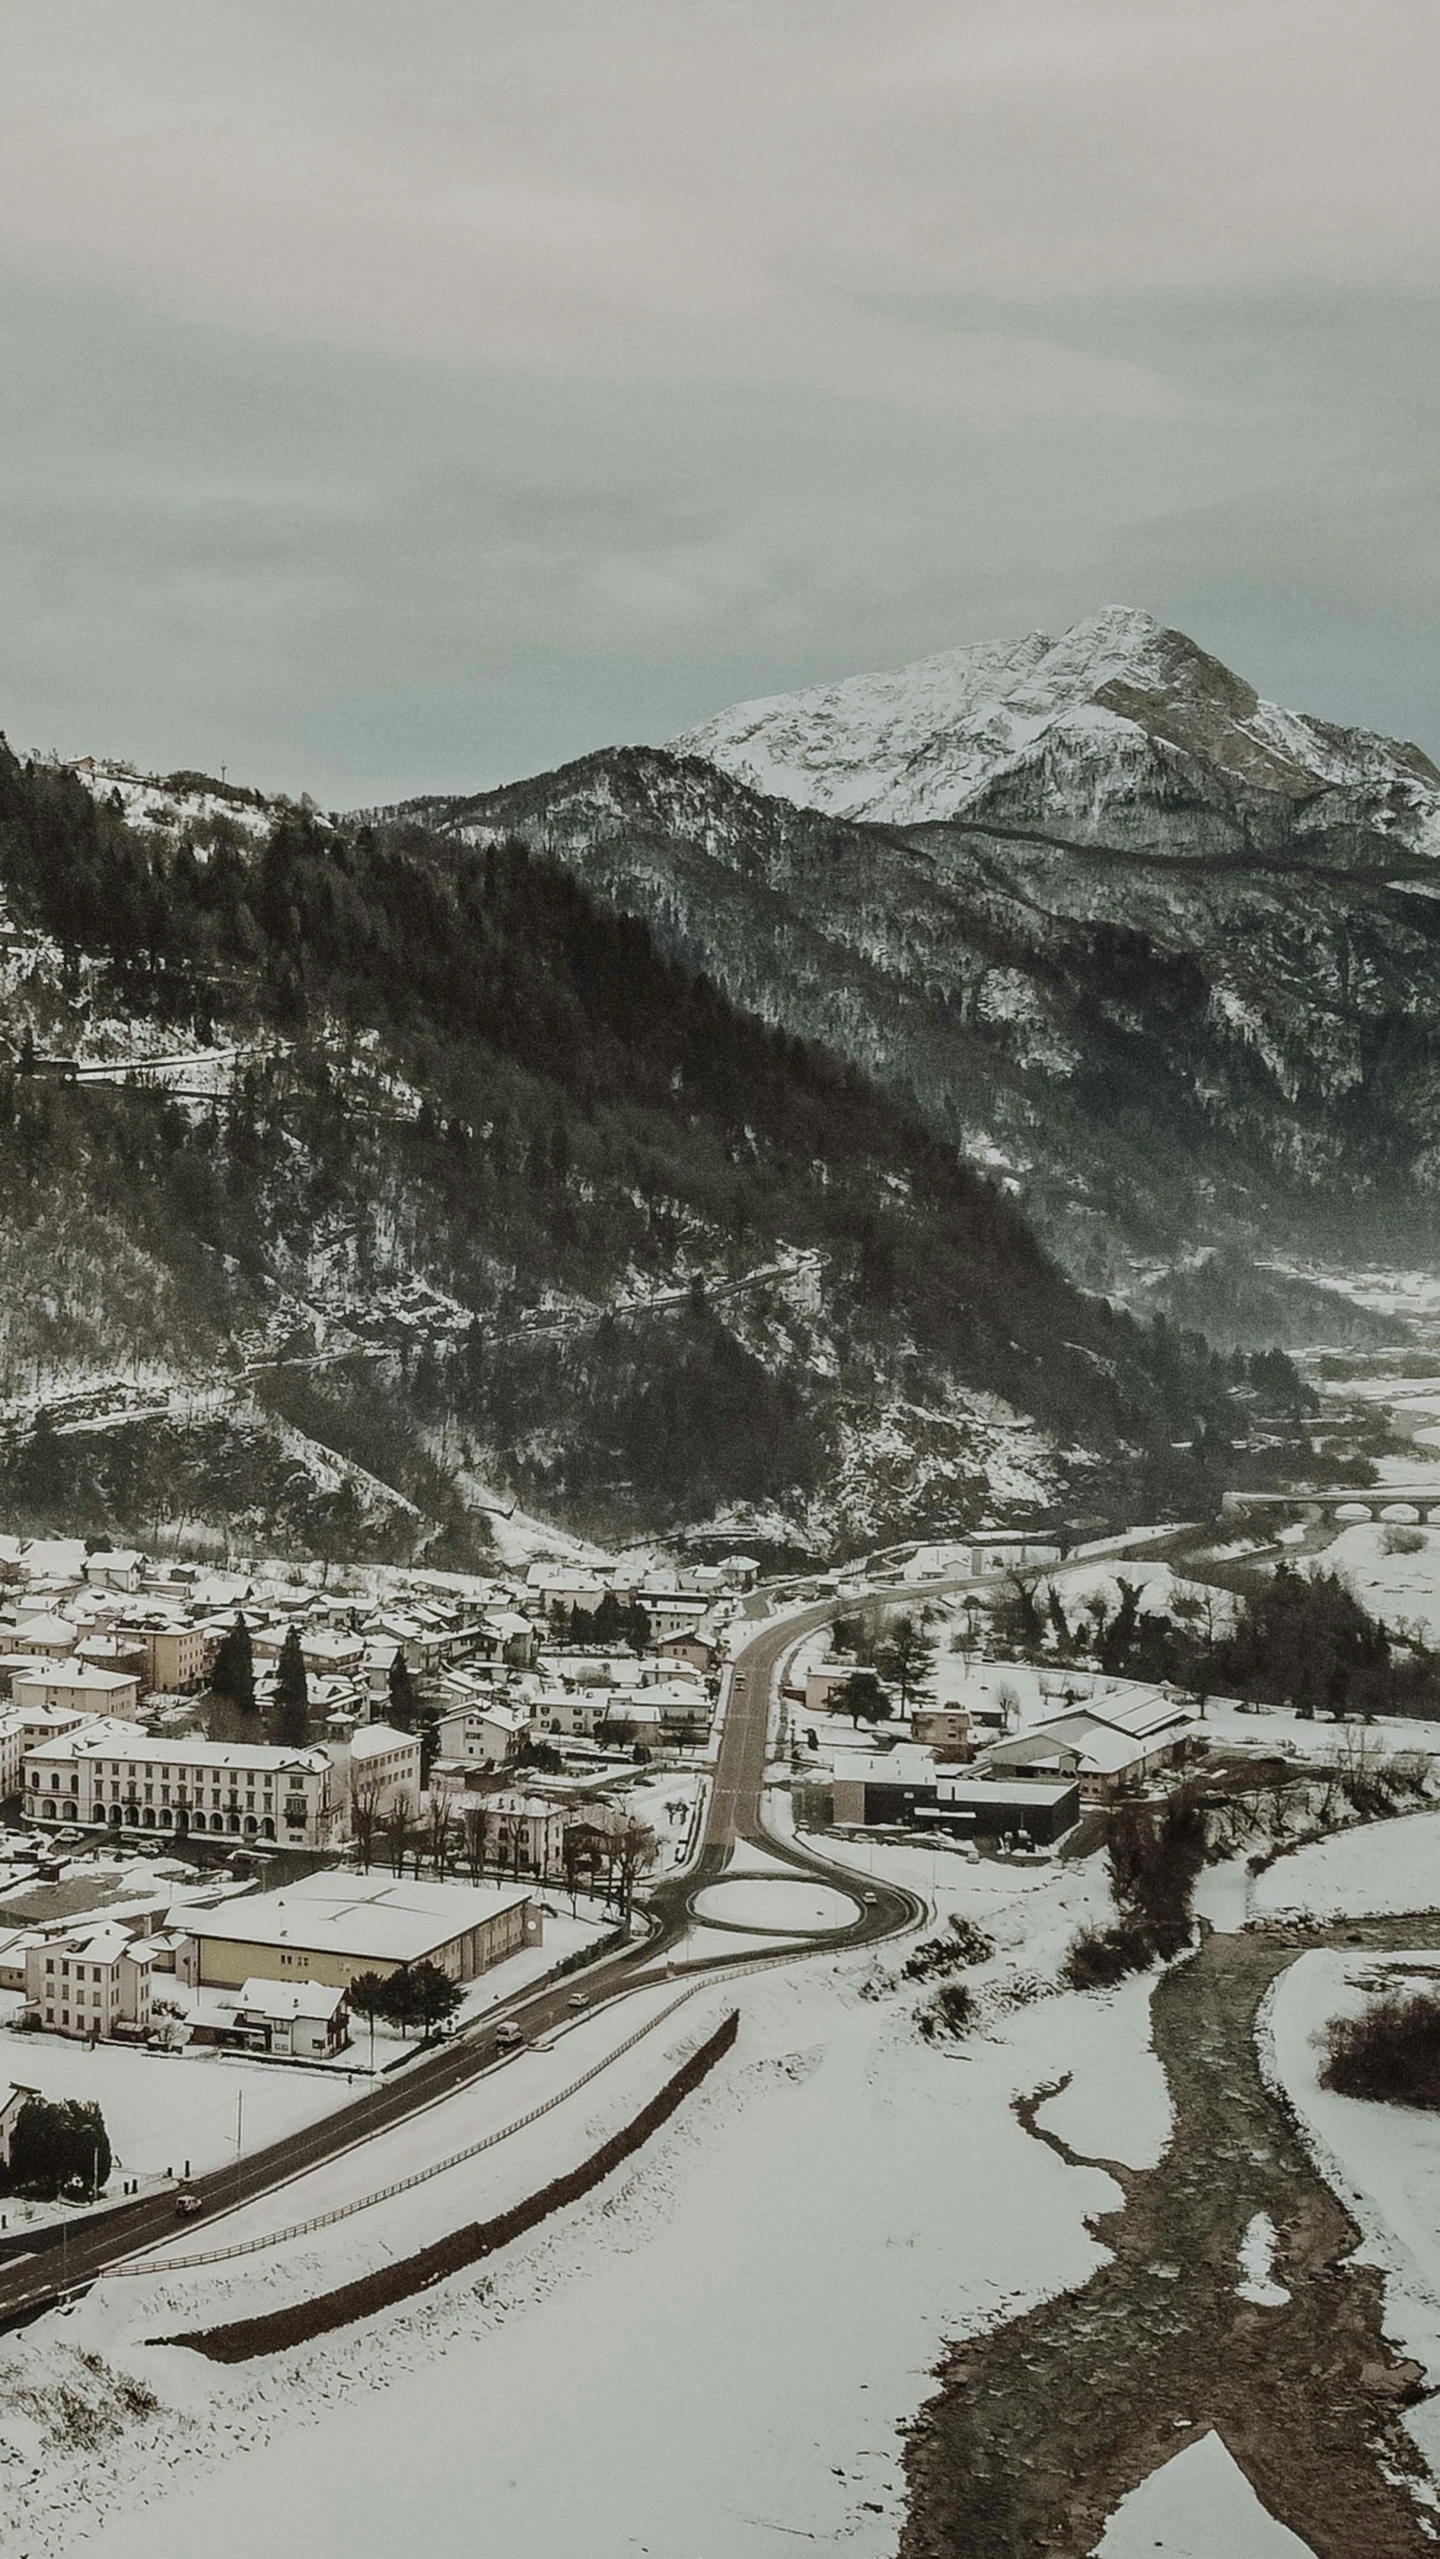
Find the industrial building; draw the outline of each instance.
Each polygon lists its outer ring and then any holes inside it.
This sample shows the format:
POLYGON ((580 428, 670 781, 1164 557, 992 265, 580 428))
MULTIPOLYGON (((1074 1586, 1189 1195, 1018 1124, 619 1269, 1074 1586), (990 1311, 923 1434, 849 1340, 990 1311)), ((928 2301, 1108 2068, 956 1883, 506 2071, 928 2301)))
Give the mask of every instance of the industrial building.
POLYGON ((307 1979, 344 1989, 361 1973, 391 1974, 424 1960, 465 1983, 510 1955, 542 1941, 543 1919, 528 1889, 496 1883, 466 1885, 324 1869, 268 1894, 235 1898, 207 1910, 187 1905, 174 1916, 191 1942, 182 1960, 188 1984, 240 1988, 259 1979, 307 1979))
POLYGON ((845 1774, 836 1773, 832 1781, 830 1819, 842 1826, 904 1825, 988 1838, 1024 1833, 1037 1844, 1048 1844, 1063 1836, 1080 1818, 1080 1787, 1074 1779, 1056 1780, 1048 1769, 1042 1778, 949 1774, 940 1764, 902 1748, 891 1754, 848 1755, 845 1774))

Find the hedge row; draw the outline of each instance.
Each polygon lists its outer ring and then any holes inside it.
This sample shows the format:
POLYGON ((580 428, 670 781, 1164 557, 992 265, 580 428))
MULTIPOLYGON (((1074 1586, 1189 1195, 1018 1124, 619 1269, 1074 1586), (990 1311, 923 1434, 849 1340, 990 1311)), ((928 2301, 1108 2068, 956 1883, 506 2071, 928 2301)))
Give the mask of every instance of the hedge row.
POLYGON ((731 2012, 640 2113, 584 2162, 494 2218, 464 2226, 431 2246, 327 2293, 274 2312, 214 2328, 148 2341, 157 2344, 187 2346, 220 2363, 240 2362, 301 2345, 318 2336, 391 2307, 501 2249, 592 2190, 652 2136, 733 2045, 738 2031, 738 2012, 731 2012))

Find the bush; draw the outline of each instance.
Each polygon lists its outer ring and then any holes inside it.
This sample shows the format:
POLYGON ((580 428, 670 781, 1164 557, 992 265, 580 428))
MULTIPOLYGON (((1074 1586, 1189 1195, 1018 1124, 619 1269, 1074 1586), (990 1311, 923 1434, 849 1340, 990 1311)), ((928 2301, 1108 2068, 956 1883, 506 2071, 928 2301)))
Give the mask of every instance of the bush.
POLYGON ((1440 2109, 1440 1996, 1430 1992, 1390 1995, 1372 2005, 1360 2016, 1333 2020, 1326 2032, 1326 2059, 1320 2074, 1321 2085, 1337 2093, 1419 2108, 1440 2109))
POLYGON ((1146 1929, 1161 1952, 1169 1956, 1188 1942, 1191 1894, 1206 1855, 1205 1816, 1194 1796, 1182 1791, 1171 1797, 1159 1811, 1139 1805, 1124 1805, 1113 1815, 1108 1842, 1108 1854, 1117 1901, 1129 1918, 1146 1929))
POLYGON ((1425 1551, 1427 1541, 1423 1533, 1415 1528, 1391 1525, 1385 1532, 1382 1543, 1384 1553, 1388 1556, 1412 1555, 1425 1551))
POLYGON ((976 2010, 975 1995, 965 1983, 951 1983, 944 1986, 918 2015, 917 2024, 922 2037, 930 2041, 963 2035, 974 2022, 976 2010))
POLYGON ((950 1933, 920 1942, 912 1951, 903 1968, 905 1979, 925 1980, 965 1965, 986 1962, 995 1952, 993 1941, 971 1920, 960 1914, 952 1914, 949 1926, 950 1933))
POLYGON ((1123 1921, 1105 1930, 1087 1929, 1080 1932, 1069 1949, 1060 1970, 1067 1987, 1082 1990, 1111 1987, 1131 1974, 1148 1969, 1159 1950, 1153 1932, 1140 1921, 1123 1921))

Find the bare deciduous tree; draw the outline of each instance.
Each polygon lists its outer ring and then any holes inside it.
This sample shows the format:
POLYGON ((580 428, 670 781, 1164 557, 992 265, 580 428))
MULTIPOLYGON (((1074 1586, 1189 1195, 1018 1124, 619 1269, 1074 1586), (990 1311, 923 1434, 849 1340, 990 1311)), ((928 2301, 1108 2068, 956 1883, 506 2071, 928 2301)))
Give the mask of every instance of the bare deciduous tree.
POLYGON ((352 1784, 350 1803, 350 1826, 357 1853, 357 1863, 367 1872, 371 1866, 377 1830, 384 1802, 385 1786, 376 1776, 367 1776, 352 1784))
POLYGON ((622 1820, 609 1839, 612 1889, 616 1892, 622 1918, 628 1922, 633 1902, 634 1889, 638 1878, 654 1864, 657 1852, 656 1836, 649 1825, 633 1816, 622 1820))
POLYGON ((406 1851, 410 1843, 411 1823, 408 1801, 402 1795, 385 1809, 378 1822, 378 1829, 389 1857, 392 1872, 397 1878, 403 1874, 406 1851))
POLYGON ((427 1849, 437 1878, 443 1878, 451 1855, 454 1820, 453 1807, 449 1794, 435 1788, 427 1797, 425 1823, 427 1849))
POLYGON ((463 1853, 471 1882, 478 1883, 483 1876, 490 1817, 488 1807, 482 1802, 467 1803, 461 1814, 459 1827, 463 1853))
POLYGON ((562 1840, 562 1862, 565 1884, 571 1898, 572 1918, 575 1914, 581 1875, 588 1876, 591 1889, 599 1866, 606 1856, 607 1840, 591 1823, 573 1822, 566 1825, 562 1840))

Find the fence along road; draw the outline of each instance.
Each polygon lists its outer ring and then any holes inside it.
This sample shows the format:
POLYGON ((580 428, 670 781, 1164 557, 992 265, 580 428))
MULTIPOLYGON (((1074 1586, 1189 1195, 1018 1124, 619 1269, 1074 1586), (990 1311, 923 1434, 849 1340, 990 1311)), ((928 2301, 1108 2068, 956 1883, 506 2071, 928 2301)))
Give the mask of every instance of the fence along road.
MULTIPOLYGON (((503 2016, 522 2022, 531 2040, 572 2019, 569 2003, 575 1980, 583 1979, 592 2009, 655 1981, 650 1966, 682 1943, 691 1925, 695 1898, 730 1863, 738 1841, 750 1841, 802 1874, 820 1877, 855 1899, 855 1877, 841 1865, 765 1832, 762 1815, 769 1721, 776 1671, 799 1641, 853 1603, 831 1599, 760 1629, 736 1655, 698 1861, 682 1876, 669 1878, 645 1898, 659 1932, 540 1994, 523 1995, 414 2061, 396 2078, 260 2150, 190 2182, 204 2218, 214 2220, 345 2153, 461 2089, 496 2064, 495 2031, 503 2016)), ((18 2325, 175 2234, 175 2198, 168 2191, 125 2211, 123 2226, 86 2222, 0 2268, 0 2330, 18 2325)), ((921 1896, 866 1878, 875 1899, 859 1907, 853 1923, 813 1934, 743 1967, 746 1971, 882 1939, 915 1924, 927 1907, 921 1896)), ((734 1958, 711 1956, 670 1968, 707 1977, 736 1969, 734 1958)), ((907 1589, 903 1597, 916 1600, 962 1584, 949 1580, 907 1589)))

